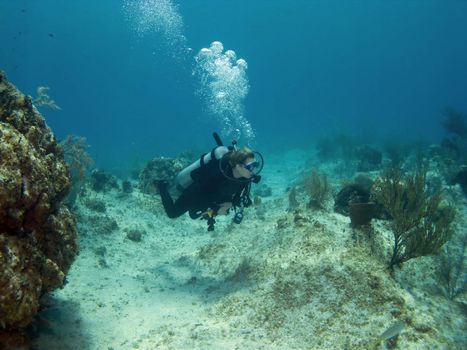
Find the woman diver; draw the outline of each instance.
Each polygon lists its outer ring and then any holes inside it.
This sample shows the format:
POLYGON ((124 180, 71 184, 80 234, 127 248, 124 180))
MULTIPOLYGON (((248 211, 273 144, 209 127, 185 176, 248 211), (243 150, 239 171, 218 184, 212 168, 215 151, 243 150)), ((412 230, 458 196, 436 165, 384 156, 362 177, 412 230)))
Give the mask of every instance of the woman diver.
POLYGON ((191 218, 196 219, 200 217, 208 221, 208 231, 214 230, 215 215, 226 215, 233 206, 235 211, 234 222, 239 224, 243 218, 243 208, 252 204, 249 196, 252 182, 257 183, 261 180, 259 174, 263 167, 263 158, 261 154, 244 147, 240 150, 235 147, 236 141, 230 147, 223 146, 218 134, 213 134, 218 146, 209 153, 205 154, 198 160, 180 172, 175 179, 175 187, 180 193, 179 197, 174 201, 169 192, 167 181, 157 181, 156 185, 159 191, 164 208, 169 218, 176 218, 188 211, 191 218))

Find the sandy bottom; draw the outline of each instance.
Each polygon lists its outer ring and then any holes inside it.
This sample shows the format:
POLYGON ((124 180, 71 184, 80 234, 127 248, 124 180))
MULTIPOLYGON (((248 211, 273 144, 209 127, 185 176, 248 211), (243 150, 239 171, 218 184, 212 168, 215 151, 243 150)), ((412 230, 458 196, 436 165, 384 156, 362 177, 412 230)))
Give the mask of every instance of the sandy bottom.
POLYGON ((306 154, 296 151, 287 155, 288 163, 281 162, 282 157, 269 157, 263 180, 274 192, 259 205, 248 209, 241 225, 231 224, 231 217, 219 218, 214 232, 206 232, 206 221, 194 221, 185 216, 176 220, 165 218, 159 198, 135 191, 127 195, 114 191, 103 194, 89 193, 79 204, 80 253, 67 277, 67 284, 44 300, 44 308, 33 330, 33 348, 42 350, 89 349, 281 349, 463 349, 467 346, 465 301, 451 301, 434 290, 435 281, 430 258, 415 259, 392 277, 385 267, 388 232, 386 223, 374 223, 374 238, 368 239, 368 233, 352 230, 347 217, 328 211, 316 211, 306 208, 304 199, 296 212, 286 211, 289 205, 286 189, 300 179, 307 164, 306 154), (378 336, 399 319, 406 326, 395 340, 378 342, 378 336), (105 213, 96 213, 82 203, 90 199, 101 201, 106 205, 105 213), (131 231, 142 232, 141 242, 130 240, 126 235, 131 231), (107 230, 109 220, 114 220, 118 226, 107 230))

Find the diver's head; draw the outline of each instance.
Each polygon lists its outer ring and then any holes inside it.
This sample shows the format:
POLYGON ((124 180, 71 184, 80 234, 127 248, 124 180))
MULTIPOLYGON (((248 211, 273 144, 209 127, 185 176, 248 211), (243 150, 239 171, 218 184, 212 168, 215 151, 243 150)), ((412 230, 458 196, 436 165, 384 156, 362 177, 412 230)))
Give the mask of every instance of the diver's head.
POLYGON ((234 150, 230 152, 225 155, 227 161, 232 170, 232 174, 234 178, 242 178, 249 179, 256 175, 260 167, 260 163, 255 159, 255 154, 252 150, 247 147, 243 147, 242 149, 238 150, 234 150))

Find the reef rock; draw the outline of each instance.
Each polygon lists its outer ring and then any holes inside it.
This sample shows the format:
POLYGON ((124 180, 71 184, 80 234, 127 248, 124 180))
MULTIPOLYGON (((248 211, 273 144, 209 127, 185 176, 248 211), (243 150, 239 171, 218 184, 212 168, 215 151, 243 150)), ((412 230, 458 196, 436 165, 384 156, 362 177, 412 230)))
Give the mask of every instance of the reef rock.
POLYGON ((27 326, 33 319, 39 308, 39 299, 43 294, 61 286, 77 252, 77 234, 75 218, 62 202, 69 190, 70 184, 68 170, 64 160, 62 151, 43 118, 33 105, 30 97, 24 95, 8 82, 3 72, 0 72, 0 335, 3 340, 5 334, 12 334, 12 330, 19 330, 27 326))
POLYGON ((182 157, 173 158, 157 157, 147 163, 145 167, 141 172, 139 176, 139 186, 142 192, 148 194, 154 194, 158 193, 158 192, 154 183, 155 180, 163 180, 172 181, 180 171, 184 169, 188 164, 188 160, 182 157))

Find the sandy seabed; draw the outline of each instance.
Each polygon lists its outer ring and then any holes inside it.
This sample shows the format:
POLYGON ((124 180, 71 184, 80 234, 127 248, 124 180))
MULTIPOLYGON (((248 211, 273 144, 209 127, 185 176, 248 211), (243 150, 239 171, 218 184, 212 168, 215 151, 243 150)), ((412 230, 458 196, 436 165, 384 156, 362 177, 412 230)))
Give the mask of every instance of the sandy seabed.
MULTIPOLYGON (((79 201, 77 209, 80 238, 80 253, 67 277, 67 284, 44 300, 45 307, 35 325, 33 347, 40 350, 69 349, 93 350, 142 349, 433 349, 465 349, 467 329, 465 299, 451 301, 437 291, 432 257, 412 259, 392 276, 386 268, 387 251, 391 236, 386 222, 374 221, 372 231, 351 229, 349 218, 333 212, 331 202, 327 210, 313 210, 306 207, 306 198, 302 198, 297 209, 290 211, 287 189, 299 181, 310 167, 306 152, 291 151, 284 155, 268 157, 262 182, 272 188, 272 196, 263 198, 260 204, 245 210, 245 218, 240 225, 231 224, 231 216, 218 218, 214 232, 207 232, 206 221, 192 220, 186 215, 176 220, 165 218, 159 197, 142 194, 136 189, 130 194, 112 191, 103 194, 90 192, 79 201), (397 320, 404 322, 405 328, 392 342, 378 342, 378 336, 397 320), (83 204, 86 198, 105 202, 106 212, 96 213, 83 204), (141 232, 141 241, 128 239, 128 232, 141 232), (107 224, 116 221, 117 226, 107 224)), ((457 220, 458 227, 467 227, 465 201, 457 220)))

